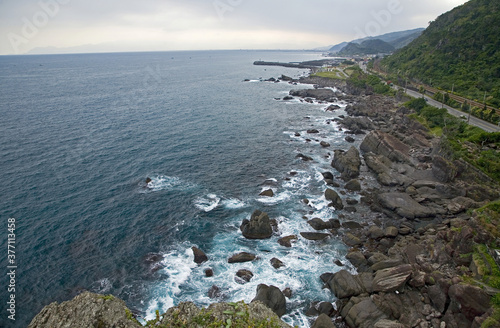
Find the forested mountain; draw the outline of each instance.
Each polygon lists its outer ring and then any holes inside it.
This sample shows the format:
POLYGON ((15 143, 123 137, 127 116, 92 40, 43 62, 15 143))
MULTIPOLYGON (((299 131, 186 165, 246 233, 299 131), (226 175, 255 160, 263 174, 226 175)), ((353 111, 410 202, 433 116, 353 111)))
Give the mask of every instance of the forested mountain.
POLYGON ((359 55, 363 55, 383 53, 391 53, 396 49, 392 45, 379 39, 370 39, 365 41, 361 42, 361 44, 355 43, 350 43, 341 50, 338 54, 341 56, 359 55))
POLYGON ((500 108, 500 1, 480 0, 472 0, 440 16, 414 41, 381 62, 381 66, 390 72, 407 75, 418 81, 448 90, 453 89, 457 92, 469 97, 482 101, 486 91, 487 103, 500 108))
MULTIPOLYGON (((390 44, 395 48, 398 49, 406 45, 412 41, 420 35, 424 29, 422 28, 418 28, 416 29, 403 31, 393 32, 381 35, 380 36, 368 37, 351 41, 350 43, 355 43, 359 44, 363 42, 363 41, 379 39, 390 44)), ((348 45, 348 42, 343 42, 331 47, 329 50, 330 52, 335 53, 339 52, 348 45)))

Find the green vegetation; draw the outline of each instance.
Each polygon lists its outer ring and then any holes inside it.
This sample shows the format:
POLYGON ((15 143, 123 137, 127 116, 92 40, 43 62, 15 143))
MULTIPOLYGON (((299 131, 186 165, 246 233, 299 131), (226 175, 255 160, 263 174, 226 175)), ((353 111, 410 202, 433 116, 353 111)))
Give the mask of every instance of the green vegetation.
POLYGON ((428 105, 424 98, 417 98, 405 103, 406 106, 415 110, 418 114, 411 116, 430 129, 437 135, 443 134, 443 145, 451 152, 453 157, 457 159, 461 158, 478 168, 496 181, 500 182, 500 133, 488 133, 476 127, 471 126, 459 118, 454 117, 447 113, 446 109, 441 109, 428 105))
POLYGON ((113 300, 115 297, 113 295, 109 294, 110 295, 102 295, 99 297, 105 300, 105 301, 108 300, 113 300))
POLYGON ((393 55, 382 60, 381 64, 384 69, 394 74, 403 74, 418 82, 439 87, 444 90, 452 90, 468 98, 483 102, 486 91, 486 100, 489 105, 500 108, 500 37, 500 2, 487 0, 472 0, 439 17, 426 29, 422 35, 407 46, 399 50, 393 55))
POLYGON ((259 320, 251 318, 248 309, 248 305, 241 301, 237 303, 226 303, 231 306, 231 310, 227 310, 222 313, 229 318, 222 320, 216 317, 213 312, 203 308, 199 313, 188 321, 180 319, 180 310, 177 309, 172 315, 173 319, 167 324, 160 324, 162 319, 157 310, 156 315, 156 319, 148 321, 145 327, 166 328, 187 328, 196 327, 219 328, 281 328, 276 317, 259 320))
POLYGON ((500 201, 489 203, 489 204, 475 211, 478 220, 485 229, 496 238, 500 238, 500 201))
MULTIPOLYGON (((476 265, 478 274, 481 276, 482 283, 490 287, 498 289, 500 288, 500 269, 493 258, 489 253, 486 245, 476 245, 473 256, 473 261, 476 265)), ((491 304, 493 308, 493 313, 481 326, 482 328, 489 327, 496 327, 500 326, 500 292, 491 298, 491 304)), ((498 202, 492 206, 497 208, 496 215, 500 214, 497 207, 500 207, 500 203, 498 202)))
POLYGON ((327 78, 334 79, 345 80, 346 78, 346 76, 341 72, 337 69, 333 69, 335 70, 329 71, 318 72, 310 76, 314 76, 327 78))
POLYGON ((352 73, 347 80, 349 84, 355 87, 380 94, 393 95, 394 93, 390 86, 382 82, 380 78, 374 75, 367 74, 362 71, 359 67, 352 67, 352 73))
POLYGON ((339 53, 340 57, 341 56, 362 55, 384 53, 391 53, 396 49, 392 45, 382 40, 378 39, 369 39, 359 43, 351 42, 344 47, 339 53))

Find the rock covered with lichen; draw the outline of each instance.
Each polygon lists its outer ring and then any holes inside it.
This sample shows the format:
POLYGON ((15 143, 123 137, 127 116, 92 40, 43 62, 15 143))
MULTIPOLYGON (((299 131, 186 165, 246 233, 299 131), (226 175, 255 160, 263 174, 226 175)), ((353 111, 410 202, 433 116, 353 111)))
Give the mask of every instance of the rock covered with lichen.
MULTIPOLYGON (((91 327, 108 328, 134 328, 143 327, 134 317, 123 301, 110 295, 107 296, 85 292, 68 301, 60 303, 55 302, 43 308, 41 312, 33 319, 28 328, 87 328, 91 327)), ((291 328, 288 324, 284 323, 270 308, 260 301, 255 301, 249 304, 243 302, 235 303, 215 303, 206 308, 199 308, 192 302, 182 303, 147 323, 145 327, 190 327, 194 328, 217 327, 231 325, 247 327, 291 328)))
POLYGON ((115 297, 96 294, 88 292, 84 292, 73 299, 72 300, 60 303, 54 302, 49 305, 44 307, 41 312, 34 317, 28 328, 61 328, 65 327, 78 328, 100 327, 131 328, 142 327, 133 317, 131 311, 126 307, 125 302, 115 297))

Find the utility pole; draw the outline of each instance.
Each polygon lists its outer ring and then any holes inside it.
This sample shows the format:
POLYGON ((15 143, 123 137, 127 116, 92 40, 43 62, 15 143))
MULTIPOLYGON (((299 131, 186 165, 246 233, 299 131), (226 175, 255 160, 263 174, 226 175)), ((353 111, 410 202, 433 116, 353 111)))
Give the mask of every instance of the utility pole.
POLYGON ((451 93, 453 94, 454 90, 454 82, 453 84, 451 93))

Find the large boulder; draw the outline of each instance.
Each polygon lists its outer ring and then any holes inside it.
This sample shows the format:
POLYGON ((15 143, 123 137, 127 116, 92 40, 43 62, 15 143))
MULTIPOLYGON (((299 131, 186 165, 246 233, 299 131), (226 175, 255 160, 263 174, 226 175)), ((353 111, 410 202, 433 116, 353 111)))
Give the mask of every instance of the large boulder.
POLYGON ((334 158, 331 164, 335 169, 341 173, 341 177, 346 180, 350 180, 358 177, 360 172, 361 161, 359 151, 353 146, 346 152, 337 149, 334 153, 334 158))
POLYGON ((192 249, 194 256, 194 262, 198 264, 202 264, 204 262, 208 261, 208 258, 204 252, 198 248, 193 246, 192 249))
POLYGON ((335 99, 335 93, 333 90, 329 89, 303 89, 301 90, 292 90, 288 93, 292 96, 304 98, 314 98, 318 100, 325 101, 334 101, 335 99))
POLYGON ((406 176, 392 169, 392 162, 386 157, 382 155, 377 155, 373 153, 364 153, 364 159, 366 164, 376 175, 378 182, 385 186, 406 186, 412 183, 414 181, 406 176))
POLYGON ((383 319, 387 319, 387 315, 384 314, 376 305, 371 298, 367 297, 363 298, 353 297, 349 301, 342 309, 341 314, 345 321, 347 325, 351 328, 370 328, 374 327, 376 323, 383 319))
POLYGON ((412 273, 412 266, 408 264, 390 268, 377 271, 374 278, 372 287, 374 292, 385 292, 387 293, 396 291, 401 289, 406 283, 409 280, 412 273))
POLYGON ((313 218, 307 222, 313 229, 318 230, 332 229, 333 227, 332 222, 329 221, 327 222, 324 221, 319 218, 313 218))
POLYGON ((323 240, 329 237, 331 235, 324 233, 306 232, 301 232, 300 235, 304 238, 308 240, 319 241, 319 240, 323 240))
POLYGON ((332 275, 327 283, 328 287, 338 299, 348 298, 353 296, 357 296, 366 292, 366 288, 361 281, 358 276, 353 275, 346 270, 342 270, 332 275))
POLYGON ((57 328, 70 327, 74 328, 105 327, 140 328, 142 326, 132 318, 130 312, 123 301, 110 295, 107 296, 84 292, 73 299, 59 304, 55 302, 43 308, 41 312, 36 315, 27 328, 57 328))
POLYGON ((438 155, 433 156, 433 162, 432 170, 433 176, 438 180, 442 182, 452 182, 457 175, 457 169, 454 164, 450 162, 442 157, 438 155))
POLYGON ((280 317, 286 313, 286 301, 285 297, 279 288, 272 286, 268 286, 264 284, 259 284, 257 288, 257 293, 255 297, 251 302, 260 301, 266 305, 275 313, 280 317))
POLYGON ((249 252, 243 252, 235 254, 228 259, 228 263, 239 263, 250 262, 256 259, 256 255, 248 253, 249 252))
POLYGON ((295 241, 299 238, 295 235, 289 235, 291 236, 286 236, 279 239, 278 238, 278 242, 281 246, 288 247, 292 247, 292 241, 295 241))
POLYGON ((248 239, 266 239, 271 237, 273 233, 271 222, 267 213, 255 210, 251 216, 250 220, 244 219, 240 227, 240 228, 244 237, 248 239))
POLYGON ((330 206, 332 206, 336 209, 338 210, 342 210, 344 207, 342 200, 338 194, 338 193, 331 189, 327 188, 325 191, 325 196, 326 200, 331 201, 330 206))
POLYGON ((322 314, 318 316, 313 325, 311 328, 335 328, 335 326, 329 316, 323 313, 322 314))
POLYGON ((361 185, 359 181, 360 180, 354 179, 352 180, 351 180, 345 185, 345 189, 346 189, 349 191, 361 191, 361 185))
POLYGON ((410 219, 433 217, 437 213, 430 208, 422 206, 407 194, 405 193, 392 192, 390 193, 384 193, 377 195, 378 201, 381 206, 394 212, 403 217, 410 219))
POLYGON ((236 274, 237 279, 235 280, 238 282, 243 284, 250 281, 253 277, 254 276, 252 272, 250 270, 244 269, 240 269, 236 274))
POLYGON ((399 140, 395 137, 387 133, 378 130, 369 133, 365 138, 360 146, 361 150, 366 153, 371 152, 375 154, 385 156, 392 161, 397 162, 405 162, 409 163, 410 161, 409 155, 410 147, 399 140))
POLYGON ((449 288, 449 296, 451 300, 450 309, 456 313, 462 313, 468 320, 472 321, 475 317, 483 315, 490 307, 490 296, 483 290, 481 288, 470 285, 460 284, 455 284, 449 288))

